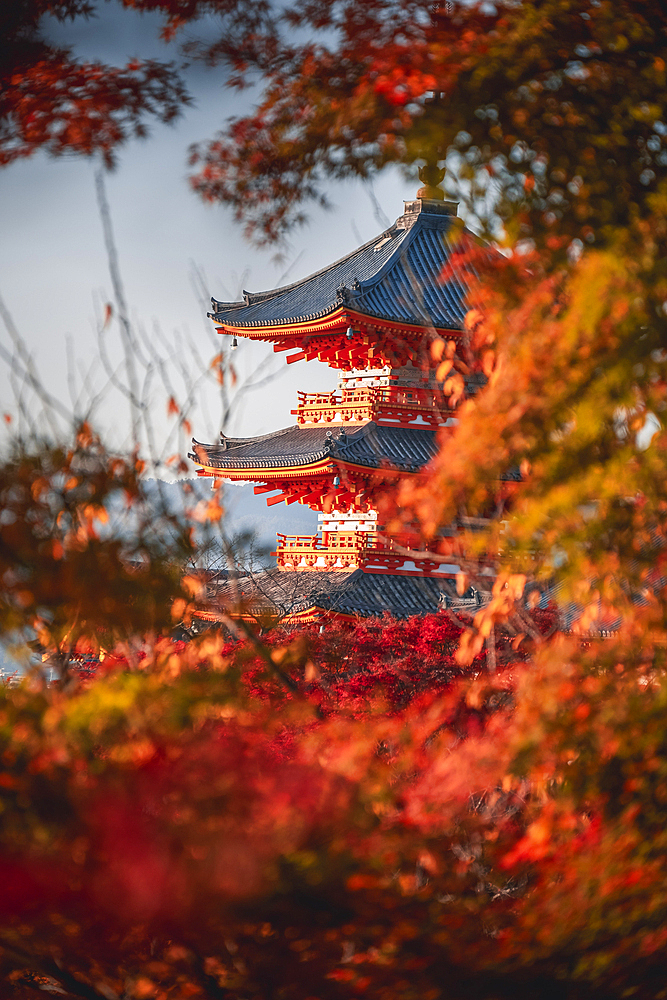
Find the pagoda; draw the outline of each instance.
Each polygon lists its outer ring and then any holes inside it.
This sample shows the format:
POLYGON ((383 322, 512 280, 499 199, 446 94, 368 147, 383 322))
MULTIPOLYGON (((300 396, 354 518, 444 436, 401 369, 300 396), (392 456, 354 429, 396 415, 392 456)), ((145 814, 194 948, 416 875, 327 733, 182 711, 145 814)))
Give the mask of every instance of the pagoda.
POLYGON ((271 343, 275 352, 287 352, 287 364, 316 358, 339 371, 337 389, 330 393, 299 392, 292 426, 249 439, 221 436, 220 443, 206 444, 193 440, 193 455, 200 477, 255 482, 255 493, 266 494, 268 505, 302 503, 319 512, 319 533, 313 536, 278 535, 275 569, 267 570, 262 579, 234 585, 248 608, 280 607, 280 595, 289 592, 294 600, 283 616, 297 621, 389 613, 400 616, 427 613, 456 600, 457 530, 444 531, 425 552, 417 524, 389 533, 382 523, 384 499, 400 478, 423 476, 438 447, 438 438, 457 422, 430 368, 430 345, 437 337, 458 344, 462 338, 466 288, 456 277, 441 278, 458 236, 457 204, 446 201, 440 188, 428 182, 389 229, 335 263, 293 284, 260 293, 243 292, 242 302, 213 301, 210 316, 220 334, 236 341, 240 337, 271 343))

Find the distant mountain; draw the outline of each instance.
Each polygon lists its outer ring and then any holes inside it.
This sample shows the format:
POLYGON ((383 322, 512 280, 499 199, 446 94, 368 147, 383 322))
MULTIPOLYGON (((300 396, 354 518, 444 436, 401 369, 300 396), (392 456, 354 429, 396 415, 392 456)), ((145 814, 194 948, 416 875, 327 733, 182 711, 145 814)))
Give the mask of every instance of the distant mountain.
MULTIPOLYGON (((282 503, 267 508, 265 495, 254 495, 253 484, 227 484, 224 489, 225 529, 229 536, 250 533, 255 535, 256 545, 274 547, 277 533, 296 534, 316 534, 318 526, 317 514, 304 505, 295 503, 288 506, 282 503)), ((210 481, 197 478, 170 483, 148 479, 145 484, 148 495, 160 493, 169 513, 182 514, 187 507, 191 507, 200 499, 209 499, 211 492, 210 481)))
POLYGON ((306 506, 296 503, 288 506, 282 503, 267 508, 265 495, 255 496, 252 484, 240 485, 233 484, 225 488, 225 505, 228 518, 235 532, 250 531, 256 532, 258 539, 274 546, 276 534, 280 532, 288 534, 316 534, 318 527, 317 514, 306 506))

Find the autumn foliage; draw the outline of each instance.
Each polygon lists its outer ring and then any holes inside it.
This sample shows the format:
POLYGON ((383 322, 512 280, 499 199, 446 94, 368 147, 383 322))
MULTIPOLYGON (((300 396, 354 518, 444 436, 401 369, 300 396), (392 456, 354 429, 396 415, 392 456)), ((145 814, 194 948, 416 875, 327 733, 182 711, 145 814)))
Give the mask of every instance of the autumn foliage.
MULTIPOLYGON (((214 628, 186 645, 170 638, 171 627, 196 613, 196 589, 173 569, 193 554, 191 525, 143 517, 139 459, 109 456, 86 427, 71 448, 17 447, 0 468, 0 610, 6 639, 28 644, 37 661, 21 686, 3 688, 0 699, 0 970, 6 995, 24 997, 49 989, 80 997, 223 997, 229 1000, 437 1000, 462 996, 664 997, 667 937, 666 531, 667 173, 665 86, 667 12, 651 0, 543 0, 481 4, 386 0, 297 0, 292 5, 138 0, 134 6, 163 12, 169 35, 206 13, 223 15, 222 35, 189 47, 190 56, 226 64, 231 84, 264 83, 257 109, 193 153, 194 186, 204 198, 230 203, 258 240, 281 238, 330 178, 368 177, 390 163, 447 162, 449 193, 463 201, 470 226, 496 241, 494 251, 461 229, 450 269, 469 284, 469 310, 459 345, 428 332, 424 343, 459 421, 444 435, 426 487, 404 487, 392 500, 394 516, 420 520, 425 537, 455 522, 466 547, 461 583, 478 582, 482 555, 494 554, 489 603, 467 616, 448 610, 426 619, 255 634, 214 628), (126 536, 105 533, 105 512, 116 497, 137 513, 126 536), (511 467, 522 474, 510 502, 498 501, 497 481, 511 467), (83 654, 98 664, 91 678, 75 666, 83 654), (472 375, 481 391, 465 396, 472 375)), ((57 59, 81 100, 56 103, 50 59, 37 35, 43 11, 79 17, 84 4, 26 4, 6 8, 14 44, 2 98, 4 161, 37 149, 108 152, 148 108, 171 114, 175 78, 137 67, 102 75, 57 59)))
POLYGON ((621 665, 615 643, 600 650, 562 637, 524 663, 518 655, 490 676, 482 658, 463 670, 453 659, 461 629, 442 613, 424 620, 372 622, 329 634, 275 632, 261 648, 212 631, 190 645, 160 639, 135 671, 120 657, 109 657, 92 682, 47 688, 37 682, 4 691, 1 705, 3 892, 0 936, 5 983, 18 995, 51 979, 73 996, 238 996, 411 997, 532 991, 546 981, 564 983, 569 996, 600 988, 651 995, 660 981, 665 863, 663 823, 667 774, 662 682, 647 659, 621 665), (271 667, 278 663, 296 687, 285 689, 271 667))
POLYGON ((25 2, 3 4, 0 14, 0 166, 43 149, 52 155, 75 153, 88 155, 101 154, 108 165, 113 164, 115 148, 129 137, 146 135, 145 118, 152 116, 164 122, 173 121, 189 98, 174 66, 152 60, 130 61, 122 68, 76 59, 68 49, 51 44, 43 24, 48 15, 62 22, 93 15, 94 5, 83 0, 25 0, 25 2))

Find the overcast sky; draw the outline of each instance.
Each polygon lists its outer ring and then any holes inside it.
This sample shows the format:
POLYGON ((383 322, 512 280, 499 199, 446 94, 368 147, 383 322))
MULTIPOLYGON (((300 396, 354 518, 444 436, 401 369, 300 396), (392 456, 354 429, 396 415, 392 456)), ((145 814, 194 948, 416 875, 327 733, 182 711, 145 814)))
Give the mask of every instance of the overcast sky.
MULTIPOLYGON (((275 250, 259 251, 246 243, 228 208, 203 205, 187 186, 188 144, 210 137, 229 115, 242 113, 249 100, 225 89, 223 71, 199 68, 189 73, 188 82, 196 102, 174 126, 152 125, 149 139, 129 143, 120 151, 118 168, 105 180, 125 288, 133 320, 152 338, 156 327, 179 349, 188 330, 208 360, 215 353, 205 330, 206 319, 191 285, 193 264, 205 275, 208 294, 223 299, 239 297, 241 287, 257 291, 300 278, 346 254, 384 229, 368 191, 361 184, 333 185, 328 193, 336 208, 331 212, 313 209, 310 224, 294 234, 286 259, 275 261, 275 250)), ((47 388, 67 400, 67 339, 81 374, 96 355, 96 320, 112 293, 95 195, 94 163, 81 158, 51 159, 39 154, 0 172, 0 292, 31 352, 47 388)), ((57 27, 58 37, 84 56, 122 64, 132 55, 171 58, 171 53, 157 38, 160 19, 102 4, 98 19, 82 25, 57 27)), ((271 363, 279 374, 268 386, 245 395, 235 411, 231 430, 244 436, 266 432, 293 422, 296 389, 329 389, 335 384, 335 373, 316 361, 287 367, 282 354, 271 363)), ((402 214, 402 199, 414 197, 416 186, 391 171, 375 185, 375 195, 388 220, 402 214)), ((128 425, 125 404, 113 393, 96 418, 119 442, 128 425)), ((241 378, 251 376, 269 350, 241 342, 235 357, 241 378)), ((219 430, 216 408, 211 401, 207 409, 192 413, 193 434, 207 441, 219 430)), ((11 389, 4 374, 0 383, 3 409, 14 411, 11 389)), ((164 397, 155 391, 156 419, 162 432, 164 397)), ((96 385, 106 381, 98 370, 96 385)), ((6 330, 0 330, 2 341, 7 344, 6 330)))

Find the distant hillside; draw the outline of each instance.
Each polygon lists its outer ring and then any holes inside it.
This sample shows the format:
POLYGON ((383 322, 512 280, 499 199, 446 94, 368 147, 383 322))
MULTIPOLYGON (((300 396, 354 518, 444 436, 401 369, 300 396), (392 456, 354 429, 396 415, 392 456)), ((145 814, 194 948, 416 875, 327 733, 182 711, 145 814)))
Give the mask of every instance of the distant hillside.
POLYGON ((228 485, 225 491, 225 503, 228 517, 236 533, 250 530, 257 533, 259 539, 273 545, 277 531, 289 534, 316 534, 318 525, 317 514, 306 506, 296 503, 288 506, 282 503, 267 508, 265 495, 255 496, 252 485, 228 485))
MULTIPOLYGON (((225 525, 227 533, 231 536, 249 532, 254 534, 258 545, 274 547, 276 532, 283 532, 289 534, 315 534, 318 526, 317 514, 305 506, 295 503, 288 506, 283 503, 267 508, 265 495, 255 496, 252 484, 227 484, 224 491, 225 525)), ((148 494, 159 489, 170 512, 175 514, 182 513, 186 506, 193 506, 192 494, 188 494, 185 486, 186 482, 199 499, 209 499, 211 490, 210 482, 199 478, 170 483, 148 480, 146 484, 148 494)))

